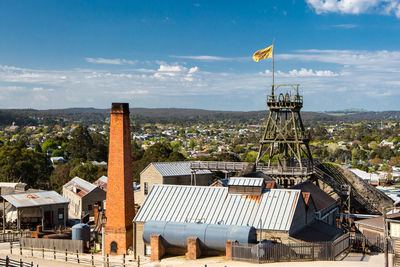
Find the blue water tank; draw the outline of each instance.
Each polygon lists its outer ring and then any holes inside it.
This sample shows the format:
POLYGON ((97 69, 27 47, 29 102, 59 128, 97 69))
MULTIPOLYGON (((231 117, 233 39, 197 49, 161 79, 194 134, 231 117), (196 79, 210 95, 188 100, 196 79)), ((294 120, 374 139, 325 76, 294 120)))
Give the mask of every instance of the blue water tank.
POLYGON ((238 226, 213 224, 193 223, 167 222, 162 221, 149 221, 145 223, 143 231, 143 238, 146 243, 150 243, 150 235, 161 235, 165 246, 170 247, 176 247, 185 248, 187 245, 187 237, 198 237, 201 248, 221 251, 225 251, 226 241, 229 240, 234 240, 240 243, 248 244, 257 242, 257 233, 255 227, 245 226, 238 226))
POLYGON ((84 242, 85 243, 89 241, 90 241, 90 226, 86 224, 77 224, 72 227, 72 240, 83 240, 84 242))

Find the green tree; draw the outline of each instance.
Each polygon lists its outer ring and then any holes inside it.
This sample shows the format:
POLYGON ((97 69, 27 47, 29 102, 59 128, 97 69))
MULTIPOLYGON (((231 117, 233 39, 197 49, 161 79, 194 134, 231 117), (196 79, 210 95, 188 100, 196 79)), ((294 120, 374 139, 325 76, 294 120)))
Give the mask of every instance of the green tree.
POLYGON ((63 164, 57 165, 57 166, 52 173, 50 177, 50 185, 52 189, 57 191, 57 192, 61 193, 62 189, 62 186, 68 182, 71 178, 70 177, 70 170, 71 172, 72 168, 71 164, 66 163, 68 164, 63 164))
POLYGON ((89 156, 93 147, 93 140, 91 136, 88 131, 87 127, 80 125, 78 127, 74 129, 71 133, 71 138, 69 144, 67 148, 71 158, 74 159, 80 159, 85 162, 89 159, 89 156))
POLYGON ((26 183, 32 187, 37 187, 44 188, 48 185, 51 172, 53 169, 50 162, 44 153, 37 152, 19 144, 17 145, 5 145, 0 148, 0 180, 6 182, 22 182, 26 183))
POLYGON ((92 182, 96 181, 99 178, 104 175, 107 175, 107 167, 94 165, 89 162, 86 163, 77 165, 70 171, 70 175, 69 175, 71 179, 77 176, 87 181, 92 182))

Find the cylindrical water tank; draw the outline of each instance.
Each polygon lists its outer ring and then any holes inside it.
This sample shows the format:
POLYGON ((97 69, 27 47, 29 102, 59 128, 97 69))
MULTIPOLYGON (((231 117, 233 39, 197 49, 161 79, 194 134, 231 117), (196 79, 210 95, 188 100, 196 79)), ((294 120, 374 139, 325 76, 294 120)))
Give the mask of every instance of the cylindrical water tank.
POLYGON ((83 240, 84 242, 85 243, 89 241, 90 241, 90 226, 86 224, 77 224, 72 227, 72 240, 83 240))
POLYGON ((164 221, 149 221, 145 223, 143 231, 143 238, 146 243, 150 243, 150 236, 154 234, 157 235, 161 235, 164 241, 164 245, 168 247, 179 247, 183 248, 187 246, 187 237, 198 237, 200 244, 200 246, 206 249, 225 251, 226 240, 235 240, 241 243, 257 243, 257 235, 255 227, 245 226, 237 226, 213 224, 193 223, 166 222, 164 221))

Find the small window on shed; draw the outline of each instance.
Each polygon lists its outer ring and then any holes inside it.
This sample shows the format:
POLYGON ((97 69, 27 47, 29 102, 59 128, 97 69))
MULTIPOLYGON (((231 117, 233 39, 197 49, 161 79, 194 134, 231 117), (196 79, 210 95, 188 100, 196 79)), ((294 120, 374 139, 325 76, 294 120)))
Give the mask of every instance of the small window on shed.
POLYGON ((144 182, 144 194, 147 195, 148 193, 148 183, 146 182, 144 182))
POLYGON ((59 220, 63 220, 64 218, 64 208, 59 208, 58 211, 58 218, 59 220))
POLYGON ((89 203, 88 208, 89 211, 92 210, 92 204, 91 206, 89 203))

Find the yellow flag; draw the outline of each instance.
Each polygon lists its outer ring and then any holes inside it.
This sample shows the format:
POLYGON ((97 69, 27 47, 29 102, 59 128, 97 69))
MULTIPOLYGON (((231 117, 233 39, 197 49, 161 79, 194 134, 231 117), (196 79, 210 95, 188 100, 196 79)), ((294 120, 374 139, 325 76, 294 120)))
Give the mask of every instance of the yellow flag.
POLYGON ((270 58, 272 57, 273 49, 273 45, 270 46, 264 49, 259 50, 253 54, 253 60, 257 62, 263 59, 270 58))

